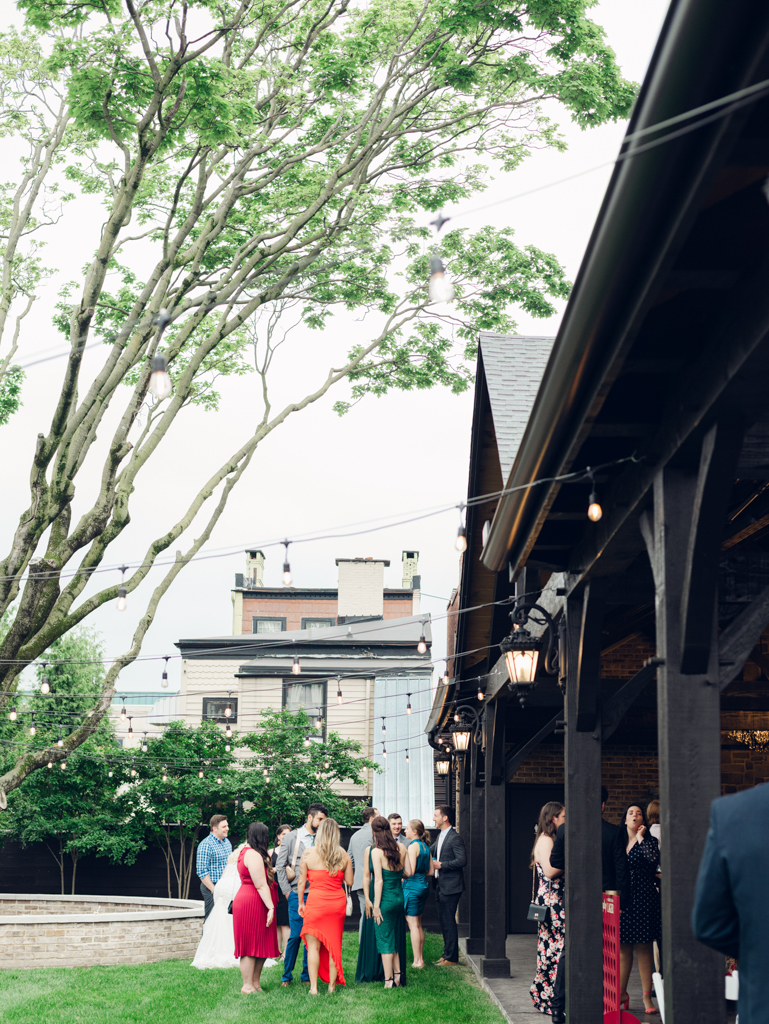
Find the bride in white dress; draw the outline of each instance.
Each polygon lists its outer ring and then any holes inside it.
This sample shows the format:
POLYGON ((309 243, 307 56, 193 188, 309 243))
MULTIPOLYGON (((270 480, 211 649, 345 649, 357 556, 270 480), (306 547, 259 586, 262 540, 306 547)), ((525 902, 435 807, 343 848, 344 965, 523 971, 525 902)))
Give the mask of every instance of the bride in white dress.
MULTIPOLYGON (((245 844, 241 844, 229 857, 225 870, 214 888, 214 907, 204 925, 201 939, 191 966, 199 969, 222 968, 239 968, 241 961, 233 956, 235 947, 232 915, 227 911, 241 884, 237 863, 239 854, 245 844)), ((276 961, 272 959, 266 959, 263 967, 272 966, 276 961)))

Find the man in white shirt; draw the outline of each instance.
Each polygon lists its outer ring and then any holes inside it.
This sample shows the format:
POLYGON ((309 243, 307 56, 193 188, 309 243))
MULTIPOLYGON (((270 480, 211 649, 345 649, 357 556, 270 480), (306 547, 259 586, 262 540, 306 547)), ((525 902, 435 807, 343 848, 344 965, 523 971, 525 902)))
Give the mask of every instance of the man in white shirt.
POLYGON ((457 908, 464 888, 464 878, 463 869, 467 861, 466 848, 462 838, 453 827, 453 809, 445 804, 435 809, 434 822, 439 831, 439 835, 431 850, 434 859, 436 900, 444 943, 443 955, 436 963, 442 966, 458 964, 458 931, 456 921, 457 908))
MULTIPOLYGON (((278 884, 287 898, 290 929, 290 937, 284 949, 284 970, 281 987, 286 987, 290 985, 301 939, 303 920, 298 911, 298 901, 297 886, 300 862, 303 851, 314 844, 316 832, 320 824, 328 815, 327 808, 321 804, 313 804, 308 808, 306 824, 285 836, 279 850, 276 865, 276 875, 278 884), (288 877, 287 868, 291 868, 292 878, 288 877)), ((307 952, 305 946, 301 981, 309 983, 307 960, 307 952)))

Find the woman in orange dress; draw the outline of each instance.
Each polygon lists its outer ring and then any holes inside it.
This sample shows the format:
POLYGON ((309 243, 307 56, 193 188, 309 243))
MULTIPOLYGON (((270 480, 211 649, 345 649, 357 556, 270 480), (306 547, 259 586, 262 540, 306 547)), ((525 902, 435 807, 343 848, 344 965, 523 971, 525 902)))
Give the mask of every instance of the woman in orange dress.
POLYGON ((298 908, 304 922, 301 934, 307 948, 311 995, 318 995, 318 978, 328 983, 328 993, 333 994, 337 983, 345 985, 342 963, 342 936, 346 914, 347 898, 343 885, 351 886, 353 882, 353 867, 350 857, 340 845, 340 828, 334 819, 326 818, 319 826, 313 846, 305 850, 300 863, 298 879, 298 908), (305 904, 304 891, 309 884, 309 893, 305 904))
POLYGON ((234 955, 239 958, 243 985, 241 992, 246 995, 261 991, 260 978, 265 959, 279 957, 275 916, 275 907, 277 903, 277 886, 275 882, 271 860, 268 855, 268 828, 263 822, 252 822, 247 829, 247 842, 238 859, 237 865, 242 884, 233 901, 233 925, 235 945, 234 955))

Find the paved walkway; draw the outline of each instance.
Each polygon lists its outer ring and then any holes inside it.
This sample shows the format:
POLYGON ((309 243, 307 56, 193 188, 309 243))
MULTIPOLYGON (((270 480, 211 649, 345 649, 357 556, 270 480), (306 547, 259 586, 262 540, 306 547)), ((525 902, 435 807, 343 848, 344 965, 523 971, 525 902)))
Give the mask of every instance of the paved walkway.
MULTIPOLYGON (((537 1021, 549 1021, 549 1017, 541 1015, 533 1006, 529 993, 536 967, 536 935, 508 935, 506 951, 511 963, 511 979, 480 979, 479 956, 467 957, 482 985, 512 1024, 533 1024, 537 1021)), ((660 1020, 659 1015, 646 1016, 643 1012, 642 987, 636 966, 631 974, 629 991, 631 1011, 645 1024, 660 1020)))

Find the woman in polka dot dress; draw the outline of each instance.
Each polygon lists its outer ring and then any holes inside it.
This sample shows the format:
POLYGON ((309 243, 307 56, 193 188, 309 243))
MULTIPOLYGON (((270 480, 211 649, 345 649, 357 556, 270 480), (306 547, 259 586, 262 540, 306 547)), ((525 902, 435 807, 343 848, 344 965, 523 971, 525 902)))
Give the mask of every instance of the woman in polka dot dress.
POLYGON ((619 827, 618 840, 624 847, 627 857, 630 879, 630 902, 621 908, 620 929, 621 984, 623 1005, 628 1005, 627 986, 633 962, 633 954, 635 949, 643 987, 644 1010, 648 1015, 658 1012, 652 1001, 653 943, 661 938, 661 909, 659 893, 655 884, 655 878, 659 857, 659 844, 657 839, 649 833, 643 809, 637 805, 631 805, 626 812, 623 825, 619 827))

